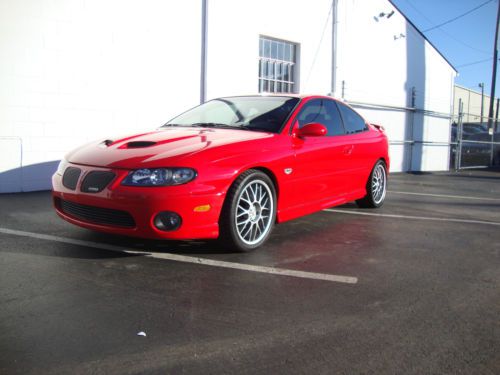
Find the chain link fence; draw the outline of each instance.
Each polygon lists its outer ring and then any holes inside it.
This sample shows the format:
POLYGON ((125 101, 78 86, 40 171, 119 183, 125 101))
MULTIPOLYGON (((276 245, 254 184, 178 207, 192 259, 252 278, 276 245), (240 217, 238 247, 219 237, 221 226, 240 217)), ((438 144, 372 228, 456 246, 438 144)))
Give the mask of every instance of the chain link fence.
MULTIPOLYGON (((385 113, 389 112, 404 114, 404 118, 400 116, 399 118, 383 116, 393 122, 397 120, 397 126, 391 128, 390 146, 404 146, 404 161, 402 165, 402 170, 411 171, 421 171, 423 166, 417 162, 422 155, 422 150, 441 149, 445 148, 449 149, 449 165, 441 164, 441 168, 447 168, 454 170, 473 168, 500 167, 500 127, 498 116, 500 100, 497 100, 496 118, 486 118, 481 110, 481 115, 464 111, 464 104, 462 99, 458 99, 458 111, 456 107, 454 114, 418 108, 417 103, 418 91, 412 86, 408 92, 408 106, 391 105, 354 100, 350 99, 366 93, 348 89, 346 82, 342 81, 341 98, 347 103, 359 110, 370 110, 385 113), (424 135, 424 123, 431 131, 424 135), (439 130, 434 134, 432 129, 437 123, 439 130), (449 130, 450 137, 443 136, 449 130), (427 124, 431 121, 433 125, 429 128, 427 124)), ((443 101, 436 104, 436 97, 429 107, 443 108, 443 101)), ((476 108, 469 102, 466 108, 471 112, 476 108)), ((427 103, 424 99, 420 98, 420 105, 427 103)), ((391 101, 391 98, 384 97, 385 100, 391 101)))
POLYGON ((464 112, 462 101, 459 101, 459 106, 458 115, 453 116, 453 120, 451 126, 450 168, 456 170, 472 168, 497 167, 500 166, 500 126, 498 118, 494 118, 482 117, 480 122, 465 122, 464 119, 472 117, 474 115, 464 112))

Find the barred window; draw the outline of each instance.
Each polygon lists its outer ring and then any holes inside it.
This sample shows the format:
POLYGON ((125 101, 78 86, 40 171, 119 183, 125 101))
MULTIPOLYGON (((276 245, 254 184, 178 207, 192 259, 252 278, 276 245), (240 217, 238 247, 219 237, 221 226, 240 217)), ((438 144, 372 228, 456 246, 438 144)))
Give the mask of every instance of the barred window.
POLYGON ((259 46, 259 92, 278 93, 293 93, 296 89, 296 65, 297 45, 293 43, 265 37, 260 37, 259 46))

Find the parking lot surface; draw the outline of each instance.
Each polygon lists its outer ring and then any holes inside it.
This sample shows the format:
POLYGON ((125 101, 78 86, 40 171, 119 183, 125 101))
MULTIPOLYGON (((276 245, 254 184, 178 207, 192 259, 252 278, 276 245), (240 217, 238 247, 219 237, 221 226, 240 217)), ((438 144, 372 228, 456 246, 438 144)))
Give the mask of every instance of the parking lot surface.
POLYGON ((500 173, 493 171, 468 171, 457 173, 415 174, 392 174, 386 204, 378 210, 361 210, 351 203, 276 226, 268 244, 252 253, 224 252, 213 242, 160 242, 98 234, 69 224, 58 218, 52 209, 50 193, 0 194, 0 374, 121 374, 150 373, 257 374, 268 373, 333 374, 500 374, 500 173))

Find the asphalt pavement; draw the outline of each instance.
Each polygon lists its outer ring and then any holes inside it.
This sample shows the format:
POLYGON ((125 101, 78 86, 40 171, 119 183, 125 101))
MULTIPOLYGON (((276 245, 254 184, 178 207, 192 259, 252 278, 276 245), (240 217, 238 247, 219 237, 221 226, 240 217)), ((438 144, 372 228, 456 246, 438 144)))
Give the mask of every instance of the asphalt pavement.
POLYGON ((458 173, 391 174, 386 204, 378 210, 361 210, 351 203, 276 226, 268 244, 252 253, 223 252, 216 243, 199 241, 187 242, 152 241, 95 233, 60 220, 52 209, 50 192, 0 194, 0 374, 408 374, 500 374, 500 171, 466 171, 458 173))

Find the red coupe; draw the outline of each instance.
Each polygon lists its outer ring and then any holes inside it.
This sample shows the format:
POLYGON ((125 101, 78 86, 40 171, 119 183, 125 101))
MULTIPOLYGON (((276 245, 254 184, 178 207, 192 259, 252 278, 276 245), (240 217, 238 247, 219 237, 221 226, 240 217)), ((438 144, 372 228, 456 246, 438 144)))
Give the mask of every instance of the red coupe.
POLYGON ((71 152, 61 162, 53 178, 53 198, 57 214, 69 222, 86 228, 110 233, 160 239, 220 239, 223 244, 239 251, 247 251, 262 245, 269 236, 275 223, 279 223, 354 200, 362 207, 380 207, 385 200, 389 162, 387 138, 382 127, 368 123, 354 110, 342 102, 323 96, 242 96, 214 99, 183 113, 155 131, 118 139, 112 138, 90 143, 71 152))

